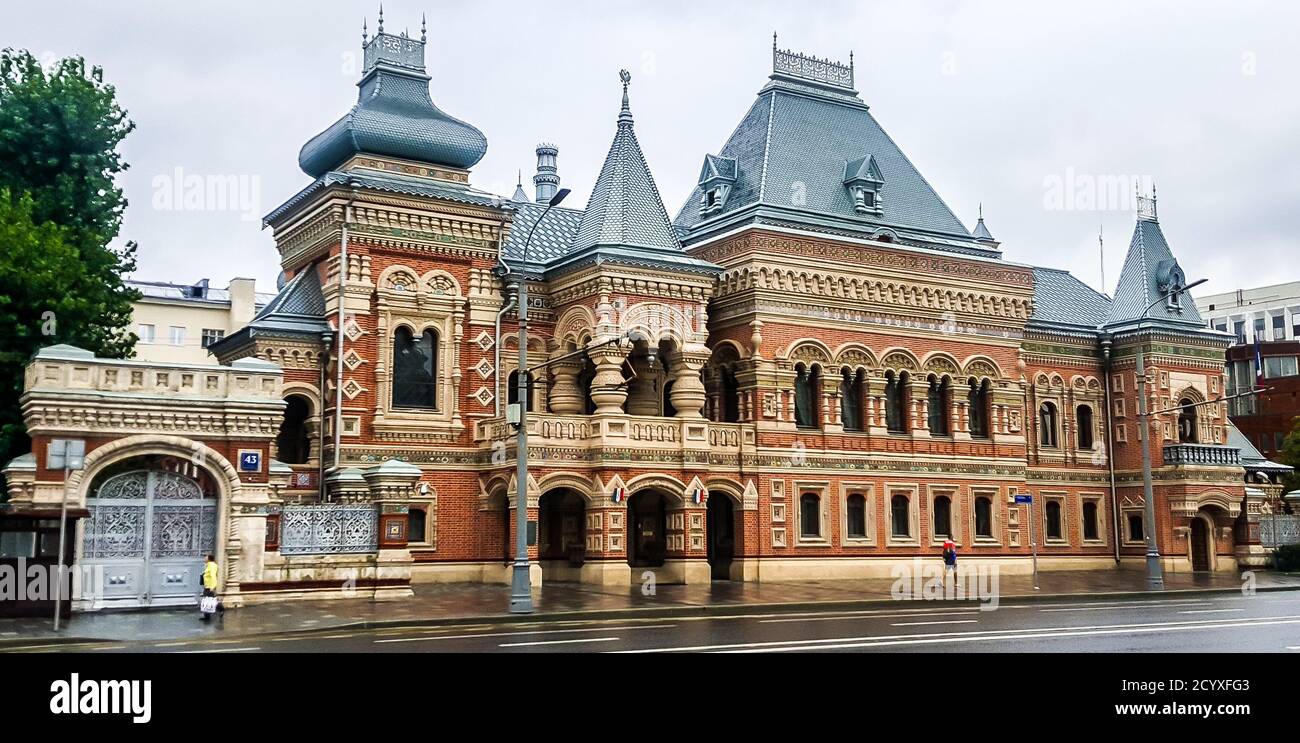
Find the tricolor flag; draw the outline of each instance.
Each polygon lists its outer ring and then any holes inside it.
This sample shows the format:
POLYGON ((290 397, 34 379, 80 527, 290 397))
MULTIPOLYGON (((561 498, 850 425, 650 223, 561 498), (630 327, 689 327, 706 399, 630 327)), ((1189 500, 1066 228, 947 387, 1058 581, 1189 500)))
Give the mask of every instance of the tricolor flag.
POLYGON ((621 487, 619 488, 615 488, 612 493, 612 501, 617 504, 623 503, 626 498, 626 489, 621 487))
POLYGON ((697 488, 693 492, 692 496, 694 505, 698 505, 703 502, 705 494, 705 490, 697 488))
POLYGON ((1262 379, 1264 375, 1264 370, 1262 360, 1262 352, 1259 334, 1256 334, 1255 339, 1255 357, 1256 375, 1257 381, 1262 379))

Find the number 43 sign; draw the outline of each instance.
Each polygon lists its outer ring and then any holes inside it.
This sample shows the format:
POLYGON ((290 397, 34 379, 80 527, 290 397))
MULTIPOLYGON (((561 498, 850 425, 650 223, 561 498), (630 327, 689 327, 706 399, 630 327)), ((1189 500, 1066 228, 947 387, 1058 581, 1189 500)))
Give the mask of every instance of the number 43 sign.
POLYGON ((262 452, 258 450, 240 449, 238 459, 238 467, 240 472, 260 472, 262 468, 262 452))

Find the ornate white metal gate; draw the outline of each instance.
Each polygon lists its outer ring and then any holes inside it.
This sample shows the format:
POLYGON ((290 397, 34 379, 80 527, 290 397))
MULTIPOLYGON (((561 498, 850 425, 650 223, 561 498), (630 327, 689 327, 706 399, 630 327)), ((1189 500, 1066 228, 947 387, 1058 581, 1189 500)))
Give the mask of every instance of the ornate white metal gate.
POLYGON ((217 511, 215 498, 206 497, 195 480, 174 473, 156 470, 139 470, 108 477, 86 501, 91 516, 85 520, 81 563, 90 576, 100 574, 98 579, 83 581, 83 598, 97 605, 126 606, 149 606, 193 603, 201 588, 201 578, 205 555, 215 552, 217 511))

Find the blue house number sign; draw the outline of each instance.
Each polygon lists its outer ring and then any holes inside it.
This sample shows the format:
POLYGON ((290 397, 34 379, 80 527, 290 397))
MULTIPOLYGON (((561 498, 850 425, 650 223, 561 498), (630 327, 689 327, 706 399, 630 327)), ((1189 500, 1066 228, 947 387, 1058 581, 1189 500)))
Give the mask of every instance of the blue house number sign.
POLYGON ((261 452, 257 450, 241 450, 239 456, 239 470, 242 472, 261 472, 261 452))

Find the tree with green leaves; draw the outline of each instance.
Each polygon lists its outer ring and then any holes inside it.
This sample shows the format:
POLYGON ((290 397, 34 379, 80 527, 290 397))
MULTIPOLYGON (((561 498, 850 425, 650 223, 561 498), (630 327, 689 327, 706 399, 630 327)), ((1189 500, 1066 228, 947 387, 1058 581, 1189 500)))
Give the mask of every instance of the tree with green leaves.
POLYGON ((29 51, 6 49, 0 52, 0 466, 29 449, 19 407, 25 365, 39 348, 59 343, 71 344, 107 357, 130 357, 137 337, 128 330, 137 293, 123 283, 135 266, 135 244, 111 245, 118 235, 127 202, 113 178, 127 168, 117 149, 134 127, 99 67, 88 68, 83 58, 65 58, 46 70, 29 51))
POLYGON ((1279 463, 1288 465, 1296 469, 1283 480, 1284 493, 1300 489, 1300 415, 1293 420, 1293 426, 1291 431, 1285 439, 1282 447, 1279 451, 1277 456, 1279 463))

